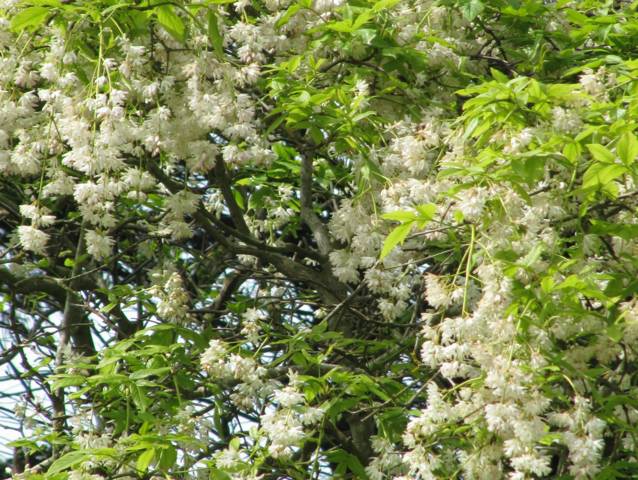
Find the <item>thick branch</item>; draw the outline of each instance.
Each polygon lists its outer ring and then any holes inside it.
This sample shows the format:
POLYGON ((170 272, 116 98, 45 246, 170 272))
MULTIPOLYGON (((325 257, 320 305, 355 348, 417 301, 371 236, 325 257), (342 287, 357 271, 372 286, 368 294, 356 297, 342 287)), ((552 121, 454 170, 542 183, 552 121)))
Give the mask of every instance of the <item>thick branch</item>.
POLYGON ((81 256, 83 252, 84 234, 83 226, 81 226, 76 251, 74 265, 71 273, 70 280, 66 293, 63 322, 61 334, 61 341, 60 346, 64 347, 62 340, 68 335, 72 340, 75 348, 81 355, 93 356, 96 352, 89 325, 90 325, 86 313, 82 307, 83 302, 76 292, 80 283, 75 278, 79 276, 82 263, 81 256))
MULTIPOLYGON (((233 237, 249 245, 253 245, 260 250, 274 252, 282 254, 291 254, 296 253, 308 258, 311 258, 318 261, 323 261, 325 258, 313 250, 301 248, 295 245, 289 245, 285 247, 274 247, 267 245, 262 242, 231 227, 217 218, 201 206, 199 210, 194 213, 193 217, 203 228, 205 224, 212 224, 216 228, 206 231, 213 239, 230 251, 235 251, 234 246, 233 237)), ((147 162, 148 171, 158 180, 172 193, 176 193, 187 188, 183 185, 173 180, 161 170, 159 166, 151 161, 147 162)))
POLYGON ((215 173, 217 182, 228 208, 235 227, 244 234, 250 235, 250 232, 246 223, 241 209, 235 200, 234 196, 230 187, 230 180, 227 174, 225 163, 222 158, 217 158, 215 165, 215 173))
POLYGON ((66 298, 66 289, 58 283, 46 277, 39 277, 21 278, 17 277, 6 268, 0 268, 0 285, 8 287, 16 293, 24 294, 39 293, 37 292, 45 293, 56 300, 59 304, 63 305, 66 298))
MULTIPOLYGON (((222 223, 202 206, 193 214, 193 218, 206 232, 212 238, 227 250, 236 254, 245 254, 254 256, 271 264, 280 272, 292 280, 298 281, 314 286, 327 303, 338 303, 346 296, 348 289, 343 283, 339 282, 329 270, 319 271, 289 258, 284 254, 293 253, 299 249, 293 247, 289 249, 272 247, 264 244, 222 223), (246 243, 242 244, 234 241, 236 239, 246 243), (224 232, 233 236, 230 239, 224 232)), ((146 163, 149 172, 165 185, 173 193, 183 190, 184 186, 172 180, 154 162, 150 161, 146 163)))
POLYGON ((303 154, 301 162, 301 217, 311 230, 322 255, 327 255, 332 249, 329 234, 327 228, 313 210, 312 199, 312 184, 313 166, 312 157, 303 154))

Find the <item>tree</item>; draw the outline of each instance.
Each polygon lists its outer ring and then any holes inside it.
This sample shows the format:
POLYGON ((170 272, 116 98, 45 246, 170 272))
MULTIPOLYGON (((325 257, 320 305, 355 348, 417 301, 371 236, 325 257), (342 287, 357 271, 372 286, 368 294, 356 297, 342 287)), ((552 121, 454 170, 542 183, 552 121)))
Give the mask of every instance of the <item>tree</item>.
POLYGON ((6 0, 0 6, 0 161, 2 340, 6 382, 22 385, 14 406, 22 439, 12 442, 14 478, 47 480, 185 478, 236 479, 425 479, 632 478, 636 477, 638 282, 636 206, 638 73, 636 5, 609 1, 561 2, 477 0, 170 0, 6 0))

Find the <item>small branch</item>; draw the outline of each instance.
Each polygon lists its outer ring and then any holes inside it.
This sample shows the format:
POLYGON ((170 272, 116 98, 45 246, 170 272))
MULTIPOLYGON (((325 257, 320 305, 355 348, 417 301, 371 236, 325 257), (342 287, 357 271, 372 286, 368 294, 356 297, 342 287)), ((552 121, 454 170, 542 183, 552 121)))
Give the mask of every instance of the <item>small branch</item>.
MULTIPOLYGON (((342 63, 348 63, 357 65, 362 64, 371 60, 374 56, 374 52, 369 55, 361 60, 357 60, 348 58, 340 58, 333 61, 320 67, 319 70, 321 73, 325 73, 334 67, 342 63)), ((374 66, 373 68, 378 69, 379 67, 374 66)), ((385 71, 382 72, 385 73, 385 71)))

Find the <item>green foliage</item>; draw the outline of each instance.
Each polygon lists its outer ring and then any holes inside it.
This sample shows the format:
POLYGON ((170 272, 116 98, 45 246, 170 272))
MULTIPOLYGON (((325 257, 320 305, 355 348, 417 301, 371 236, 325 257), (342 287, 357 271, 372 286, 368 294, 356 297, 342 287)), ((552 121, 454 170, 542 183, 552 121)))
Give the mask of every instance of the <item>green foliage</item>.
POLYGON ((50 451, 51 458, 27 478, 64 479, 75 474, 134 479, 207 477, 227 480, 265 478, 635 478, 636 394, 638 293, 637 210, 638 18, 635 5, 624 2, 564 2, 480 0, 206 1, 31 0, 2 4, 2 32, 0 164, 3 265, 0 269, 4 339, 2 359, 27 390, 24 422, 30 437, 12 443, 30 455, 50 451))

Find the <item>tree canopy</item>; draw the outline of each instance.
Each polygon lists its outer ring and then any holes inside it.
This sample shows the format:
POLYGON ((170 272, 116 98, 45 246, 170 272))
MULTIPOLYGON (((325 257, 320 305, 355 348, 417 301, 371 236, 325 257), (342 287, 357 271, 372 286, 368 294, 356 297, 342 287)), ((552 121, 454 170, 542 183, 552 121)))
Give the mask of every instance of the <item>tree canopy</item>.
POLYGON ((0 407, 1 423, 17 430, 12 478, 23 480, 485 479, 614 479, 638 477, 638 162, 638 4, 619 0, 1 0, 0 5, 0 336, 3 391, 14 407, 0 407))

